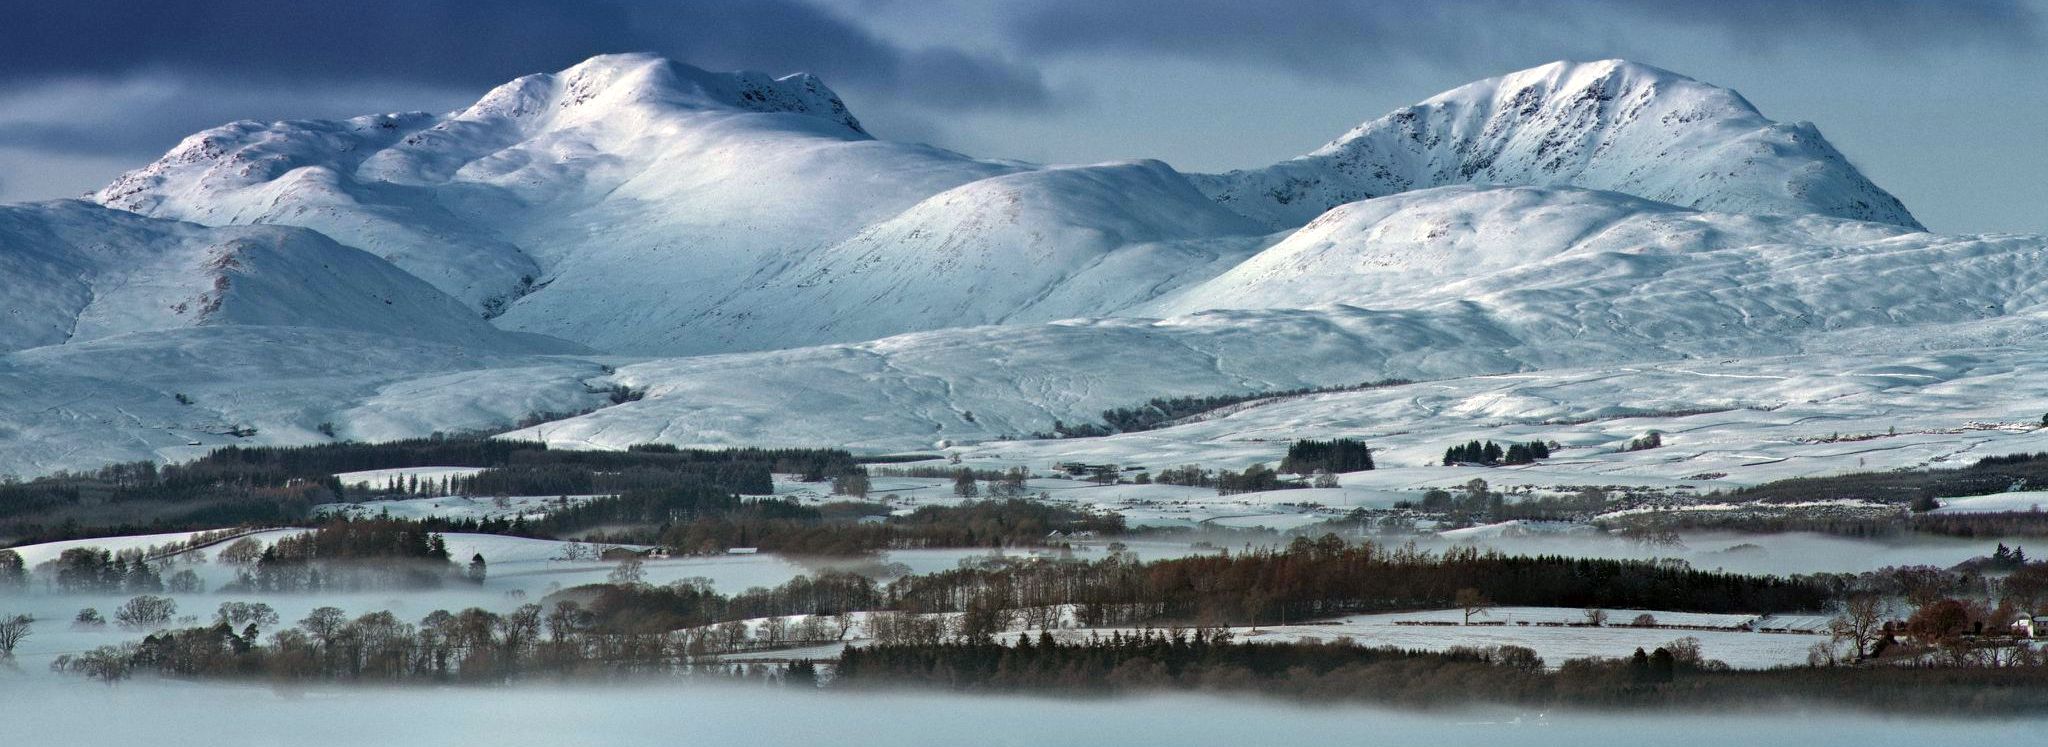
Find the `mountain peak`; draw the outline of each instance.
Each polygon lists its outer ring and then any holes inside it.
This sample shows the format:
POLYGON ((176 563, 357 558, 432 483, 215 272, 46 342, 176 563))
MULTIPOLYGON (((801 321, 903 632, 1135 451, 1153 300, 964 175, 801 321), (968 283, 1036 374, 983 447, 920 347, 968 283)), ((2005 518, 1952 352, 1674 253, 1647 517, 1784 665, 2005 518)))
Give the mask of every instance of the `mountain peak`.
POLYGON ((620 109, 638 106, 673 107, 688 109, 733 109, 761 113, 782 113, 812 116, 832 122, 861 137, 868 135, 837 94, 817 77, 803 72, 776 78, 756 71, 711 72, 648 53, 601 54, 558 72, 524 76, 493 89, 472 106, 455 115, 455 119, 540 118, 549 121, 579 122, 615 115, 620 109))
POLYGON ((1810 124, 1773 122, 1737 92, 1648 65, 1614 59, 1589 62, 1559 61, 1463 85, 1364 123, 1307 155, 1260 169, 1196 178, 1203 190, 1232 208, 1277 227, 1299 225, 1339 204, 1418 189, 1459 184, 1573 186, 1614 191, 1697 209, 1754 214, 1818 214, 1921 228, 1901 202, 1868 180, 1810 124))

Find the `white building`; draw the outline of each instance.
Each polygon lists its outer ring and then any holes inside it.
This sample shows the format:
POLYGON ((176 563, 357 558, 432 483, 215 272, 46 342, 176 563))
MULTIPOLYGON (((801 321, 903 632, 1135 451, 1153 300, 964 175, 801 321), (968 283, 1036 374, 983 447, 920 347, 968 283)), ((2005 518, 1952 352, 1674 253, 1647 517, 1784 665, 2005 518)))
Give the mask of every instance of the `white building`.
POLYGON ((2016 634, 2022 637, 2033 638, 2048 638, 2048 615, 2023 617, 2013 623, 2012 627, 2016 634))

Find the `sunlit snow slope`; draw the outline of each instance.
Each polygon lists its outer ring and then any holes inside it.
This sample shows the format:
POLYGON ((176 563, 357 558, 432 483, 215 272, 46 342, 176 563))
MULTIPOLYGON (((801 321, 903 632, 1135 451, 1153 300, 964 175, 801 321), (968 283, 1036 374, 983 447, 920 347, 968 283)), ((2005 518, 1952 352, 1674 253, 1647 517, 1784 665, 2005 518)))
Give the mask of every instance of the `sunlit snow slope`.
POLYGON ((706 347, 692 328, 715 303, 759 275, 854 234, 944 189, 1015 169, 932 148, 874 141, 823 83, 805 74, 774 79, 755 73, 716 74, 642 54, 596 57, 559 73, 527 76, 501 86, 464 110, 445 115, 399 114, 332 122, 236 123, 195 135, 154 164, 121 177, 96 196, 109 206, 209 223, 285 223, 309 227, 380 255, 456 296, 507 328, 551 334, 618 351, 689 351, 706 347))

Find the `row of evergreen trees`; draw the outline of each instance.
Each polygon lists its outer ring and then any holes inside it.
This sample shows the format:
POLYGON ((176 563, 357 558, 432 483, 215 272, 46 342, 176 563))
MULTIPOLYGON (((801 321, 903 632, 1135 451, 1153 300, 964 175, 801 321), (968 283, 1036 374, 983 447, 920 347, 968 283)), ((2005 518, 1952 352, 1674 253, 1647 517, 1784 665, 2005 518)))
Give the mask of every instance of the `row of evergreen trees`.
POLYGON ((1458 464, 1515 465, 1530 464, 1537 460, 1548 458, 1551 454, 1549 444, 1539 440, 1522 443, 1511 443, 1505 448, 1490 440, 1482 442, 1475 440, 1465 444, 1448 447, 1441 463, 1447 467, 1458 464))
MULTIPOLYGON (((1134 407, 1113 408, 1101 412, 1107 427, 1104 433, 1087 435, 1104 435, 1108 432, 1134 432, 1154 429, 1179 420, 1233 405, 1256 400, 1361 390, 1410 384, 1410 379, 1389 379, 1349 385, 1289 389, 1201 396, 1186 396, 1154 398, 1134 407)), ((1081 428, 1056 423, 1055 432, 1063 434, 1081 435, 1081 428)))

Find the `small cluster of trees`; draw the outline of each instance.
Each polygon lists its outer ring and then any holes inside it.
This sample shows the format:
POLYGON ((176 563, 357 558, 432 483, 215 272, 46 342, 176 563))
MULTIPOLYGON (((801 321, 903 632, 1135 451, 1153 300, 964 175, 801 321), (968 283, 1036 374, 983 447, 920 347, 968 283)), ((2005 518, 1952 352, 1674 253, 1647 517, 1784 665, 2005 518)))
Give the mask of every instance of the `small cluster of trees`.
POLYGON ((1446 466, 1461 464, 1494 464, 1519 465, 1532 463, 1537 460, 1549 458, 1551 451, 1547 443, 1539 440, 1522 443, 1511 443, 1505 449, 1494 441, 1475 441, 1447 448, 1442 462, 1446 466))
POLYGON ((1310 487, 1305 482, 1283 479, 1280 474, 1263 463, 1254 463, 1241 472, 1225 470, 1218 473, 1215 478, 1215 484, 1219 495, 1226 495, 1310 487))
POLYGON ((135 549, 116 553, 98 547, 76 547, 63 550, 51 568, 55 587, 66 592, 125 592, 129 593, 162 592, 166 587, 157 569, 135 549))
POLYGON ((1419 505, 1422 510, 1435 513, 1451 514, 1455 523, 1461 523, 1473 517, 1479 517, 1489 520, 1503 520, 1507 505, 1505 497, 1500 492, 1491 490, 1487 482, 1481 479, 1475 478, 1466 484, 1461 492, 1457 493, 1435 488, 1425 491, 1419 505))
POLYGON ((389 588, 436 588, 456 570, 442 535, 428 529, 424 523, 383 517, 364 519, 341 517, 327 521, 313 530, 283 537, 268 546, 252 538, 242 538, 228 545, 218 555, 223 562, 241 566, 234 580, 222 586, 221 591, 286 593, 389 588))
POLYGON ((1340 438, 1332 440, 1299 440, 1290 444, 1288 451, 1280 466, 1280 471, 1298 475, 1311 475, 1319 472, 1332 474, 1370 470, 1375 469, 1370 449, 1364 442, 1348 438, 1340 438))

